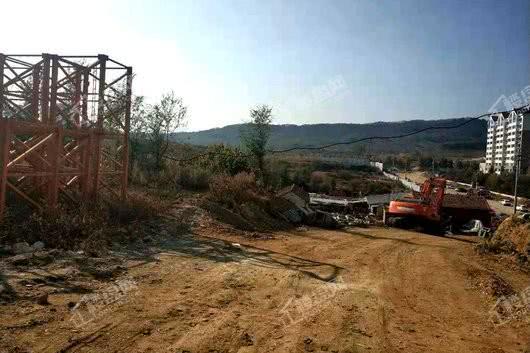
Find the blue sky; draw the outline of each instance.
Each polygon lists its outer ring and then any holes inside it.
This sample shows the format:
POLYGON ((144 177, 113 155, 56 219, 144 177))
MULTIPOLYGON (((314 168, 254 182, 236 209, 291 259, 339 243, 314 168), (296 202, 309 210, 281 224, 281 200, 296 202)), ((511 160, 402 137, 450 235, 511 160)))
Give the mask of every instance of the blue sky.
POLYGON ((432 1, 428 0, 370 1, 105 1, 94 0, 88 3, 79 1, 21 1, 4 4, 7 12, 33 8, 25 23, 44 17, 50 18, 52 24, 40 28, 35 36, 35 28, 24 28, 17 34, 13 29, 19 25, 17 18, 9 17, 0 24, 0 29, 14 34, 0 37, 0 46, 5 53, 22 52, 54 52, 60 54, 104 53, 134 67, 136 74, 134 90, 154 102, 163 92, 172 89, 188 103, 190 112, 187 130, 198 130, 246 121, 250 107, 257 104, 271 104, 275 109, 275 123, 365 122, 458 117, 487 111, 499 96, 516 94, 529 84, 530 9, 528 0, 432 1))

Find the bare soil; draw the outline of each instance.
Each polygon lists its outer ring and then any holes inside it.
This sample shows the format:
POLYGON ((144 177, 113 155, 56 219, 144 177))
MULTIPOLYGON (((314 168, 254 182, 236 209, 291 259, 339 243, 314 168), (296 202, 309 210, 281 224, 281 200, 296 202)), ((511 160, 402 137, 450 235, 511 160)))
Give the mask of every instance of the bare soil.
POLYGON ((78 255, 58 254, 54 262, 42 266, 15 265, 6 258, 0 260, 0 279, 12 297, 0 306, 0 352, 240 352, 351 352, 528 352, 530 339, 528 315, 495 325, 490 311, 500 297, 523 291, 529 284, 529 274, 506 258, 478 255, 473 249, 475 237, 436 237, 414 232, 376 227, 330 231, 312 228, 262 234, 241 232, 212 221, 198 210, 179 205, 174 216, 193 220, 190 232, 175 231, 173 227, 162 225, 133 247, 116 249, 106 259, 73 260, 78 255), (46 293, 48 304, 42 299, 46 293))

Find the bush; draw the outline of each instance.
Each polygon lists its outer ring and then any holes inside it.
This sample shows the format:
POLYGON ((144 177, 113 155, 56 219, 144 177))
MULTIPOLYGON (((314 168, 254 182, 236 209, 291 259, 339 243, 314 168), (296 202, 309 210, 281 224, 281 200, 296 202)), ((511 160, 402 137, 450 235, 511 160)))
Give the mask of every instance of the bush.
POLYGON ((176 186, 187 190, 198 191, 204 190, 208 189, 209 185, 209 181, 211 176, 211 172, 204 168, 197 166, 187 166, 183 167, 180 167, 177 171, 174 182, 175 182, 176 186))
POLYGON ((139 165, 135 163, 132 167, 129 176, 130 183, 134 185, 139 185, 144 186, 148 184, 148 178, 146 174, 143 169, 138 166, 139 165))
POLYGON ((26 241, 30 244, 37 241, 43 241, 47 247, 69 250, 83 250, 90 255, 100 256, 114 239, 120 239, 131 230, 126 228, 138 221, 146 220, 157 217, 162 207, 159 203, 146 197, 135 195, 125 202, 117 200, 108 200, 93 204, 88 204, 76 209, 59 209, 54 215, 36 213, 23 217, 9 213, 0 225, 0 242, 13 243, 26 241))
POLYGON ((127 225, 135 222, 148 220, 154 218, 162 212, 162 206, 158 200, 155 200, 145 196, 137 195, 129 195, 128 199, 124 202, 120 200, 113 200, 109 202, 106 207, 109 222, 119 225, 127 225))
MULTIPOLYGON (((3 222, 2 227, 1 236, 5 242, 13 243, 25 241, 31 243, 38 241, 44 241, 47 247, 66 249, 84 249, 87 242, 94 246, 94 239, 102 240, 103 231, 108 231, 105 214, 101 208, 93 209, 82 207, 74 212, 62 209, 54 215, 50 215, 34 213, 22 220, 17 220, 8 216, 3 222)), ((103 241, 98 245, 107 245, 103 241)), ((97 251, 96 247, 93 251, 97 251)))
POLYGON ((222 175, 213 176, 210 182, 210 196, 212 200, 217 202, 232 209, 237 209, 242 204, 247 202, 260 200, 255 174, 243 172, 235 175, 236 176, 222 175))
POLYGON ((267 185, 274 188, 280 188, 288 186, 294 183, 293 182, 289 168, 289 164, 287 162, 279 160, 273 160, 268 163, 269 167, 266 175, 267 179, 267 185))
POLYGON ((158 195, 165 194, 174 195, 174 193, 180 190, 202 191, 208 188, 211 171, 196 164, 182 166, 176 165, 171 165, 167 168, 157 173, 152 174, 145 178, 146 182, 141 184, 143 186, 147 186, 153 188, 152 192, 158 195))
POLYGON ((221 144, 208 146, 207 156, 199 161, 199 165, 203 168, 209 170, 214 174, 227 174, 232 176, 242 172, 251 172, 251 166, 248 156, 243 153, 238 147, 233 147, 221 144))

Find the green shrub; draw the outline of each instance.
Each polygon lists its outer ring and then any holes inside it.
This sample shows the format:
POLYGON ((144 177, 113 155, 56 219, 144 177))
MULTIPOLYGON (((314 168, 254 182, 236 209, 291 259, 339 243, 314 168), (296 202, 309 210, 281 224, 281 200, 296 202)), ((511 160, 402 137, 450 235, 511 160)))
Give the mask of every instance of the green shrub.
POLYGON ((242 172, 250 172, 251 168, 249 156, 244 154, 238 147, 234 147, 222 144, 208 146, 208 148, 206 157, 200 159, 198 163, 202 168, 209 170, 214 174, 220 174, 235 175, 242 172))

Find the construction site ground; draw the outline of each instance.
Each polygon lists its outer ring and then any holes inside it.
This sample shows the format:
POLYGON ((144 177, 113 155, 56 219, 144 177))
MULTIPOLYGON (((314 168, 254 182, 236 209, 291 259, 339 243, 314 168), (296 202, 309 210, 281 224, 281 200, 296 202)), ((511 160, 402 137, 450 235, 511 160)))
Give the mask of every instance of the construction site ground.
POLYGON ((514 262, 497 256, 477 254, 473 248, 476 237, 439 237, 408 231, 378 227, 329 230, 310 228, 267 234, 243 233, 210 221, 203 221, 194 214, 201 211, 185 210, 185 218, 197 220, 185 232, 165 225, 141 241, 143 246, 113 251, 111 259, 100 259, 102 264, 120 264, 119 271, 97 277, 84 275, 79 261, 71 269, 55 262, 39 267, 12 267, 4 257, 1 261, 0 275, 16 299, 0 305, 0 352, 240 352, 342 352, 528 352, 530 340, 528 317, 518 317, 499 325, 495 324, 491 311, 497 300, 506 294, 519 293, 528 286, 528 273, 514 262), (42 293, 48 293, 49 304, 38 303, 42 293), (109 290, 121 284, 129 284, 119 292, 109 290), (93 303, 86 303, 86 295, 95 295, 93 303), (113 292, 115 297, 102 294, 113 292))

